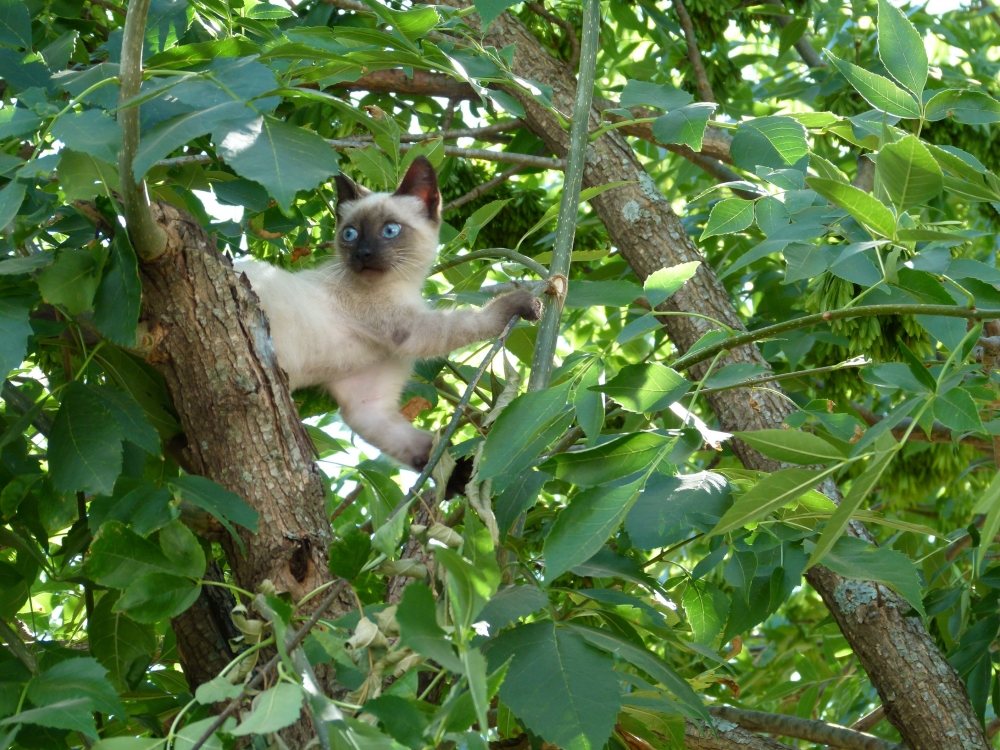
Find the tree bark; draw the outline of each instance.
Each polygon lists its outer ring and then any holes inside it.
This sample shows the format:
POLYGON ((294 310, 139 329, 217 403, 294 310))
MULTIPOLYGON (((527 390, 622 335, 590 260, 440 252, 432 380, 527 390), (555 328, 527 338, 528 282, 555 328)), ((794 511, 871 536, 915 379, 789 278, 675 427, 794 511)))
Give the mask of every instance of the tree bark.
MULTIPOLYGON (((238 527, 245 553, 229 533, 221 541, 237 585, 252 592, 266 579, 296 600, 333 578, 326 565, 331 533, 325 510, 325 487, 311 454, 311 444, 288 391, 286 378, 276 363, 267 322, 251 289, 217 250, 195 218, 167 204, 153 204, 153 217, 167 235, 167 250, 153 262, 142 264, 143 313, 153 345, 147 359, 163 374, 187 441, 181 449, 184 464, 192 473, 210 478, 242 498, 260 514, 257 534, 238 527)), ((193 631, 181 650, 183 669, 195 683, 211 673, 198 662, 214 647, 219 632, 202 632, 212 642, 195 645, 193 631)), ((307 718, 281 734, 290 747, 304 746, 313 733, 307 718)), ((333 618, 353 609, 353 601, 346 592, 329 609, 333 618)), ((332 689, 332 671, 317 670, 318 678, 332 689)), ((212 660, 212 670, 222 666, 221 657, 212 660)))
MULTIPOLYGON (((177 640, 177 650, 187 682, 192 693, 202 684, 214 678, 235 656, 229 645, 229 641, 242 635, 231 619, 230 613, 236 602, 229 590, 214 586, 203 586, 201 594, 195 604, 179 616, 171 619, 171 624, 177 640)), ((206 580, 223 581, 223 576, 215 560, 209 562, 205 576, 206 580)))
MULTIPOLYGON (((969 701, 965 687, 919 619, 904 616, 910 607, 893 593, 874 583, 846 580, 823 567, 813 567, 806 576, 823 598, 880 694, 888 718, 912 750, 965 750, 990 747, 969 701)), ((621 134, 611 130, 589 146, 583 186, 592 187, 623 180, 630 181, 590 201, 617 248, 642 280, 661 268, 695 260, 702 261, 697 274, 660 308, 671 312, 686 311, 714 318, 737 330, 745 329, 723 286, 621 134)), ((516 18, 505 12, 490 25, 484 42, 499 49, 515 44, 514 74, 552 87, 552 104, 563 113, 571 111, 575 96, 575 81, 516 18)), ((778 426, 793 409, 779 393, 761 392, 750 395, 733 389, 705 396, 725 431, 754 431, 778 426)), ((507 90, 525 108, 525 123, 560 157, 568 152, 568 135, 555 118, 528 94, 511 87, 507 90)), ((685 351, 716 325, 701 318, 670 316, 663 319, 667 334, 680 353, 685 351)), ((735 438, 731 447, 746 467, 771 472, 778 465, 735 438)), ((744 361, 770 368, 755 344, 729 353, 717 366, 744 361)), ((600 126, 599 111, 591 110, 591 129, 600 126)), ((695 377, 703 374, 708 364, 693 368, 695 377)), ((445 0, 449 5, 466 6, 465 0, 445 0)), ((872 541, 860 526, 854 532, 872 541)))

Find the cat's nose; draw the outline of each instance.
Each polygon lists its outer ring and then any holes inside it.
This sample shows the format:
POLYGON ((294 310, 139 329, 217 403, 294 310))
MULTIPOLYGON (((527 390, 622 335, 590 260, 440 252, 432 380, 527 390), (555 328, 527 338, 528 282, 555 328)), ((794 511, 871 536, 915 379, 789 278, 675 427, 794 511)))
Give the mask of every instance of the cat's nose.
POLYGON ((357 259, 363 261, 370 259, 372 252, 370 246, 365 243, 359 243, 355 249, 354 254, 357 259))

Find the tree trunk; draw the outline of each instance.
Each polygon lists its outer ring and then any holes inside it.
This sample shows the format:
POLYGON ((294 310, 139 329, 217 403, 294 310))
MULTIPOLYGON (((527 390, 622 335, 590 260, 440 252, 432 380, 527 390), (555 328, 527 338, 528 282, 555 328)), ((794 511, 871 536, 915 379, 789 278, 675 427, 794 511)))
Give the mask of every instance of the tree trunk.
MULTIPOLYGON (((829 608, 881 696, 888 717, 911 750, 991 748, 970 703, 964 686, 918 618, 904 617, 909 608, 900 598, 871 582, 849 581, 819 566, 806 574, 829 608)), ((735 329, 745 328, 723 287, 622 135, 612 130, 589 145, 583 186, 593 187, 624 180, 630 181, 590 201, 619 251, 642 280, 660 268, 696 260, 703 261, 696 275, 663 306, 662 310, 694 312, 718 320, 735 329)), ((515 44, 514 73, 553 88, 552 103, 562 113, 572 112, 576 82, 516 18, 505 12, 490 25, 484 42, 499 49, 515 44)), ((706 396, 724 431, 749 431, 777 427, 793 409, 778 393, 756 392, 752 398, 739 390, 728 390, 706 396)), ((522 90, 507 88, 525 109, 525 123, 560 157, 568 151, 568 134, 548 111, 522 90)), ((715 325, 701 318, 673 316, 663 318, 665 330, 678 351, 684 352, 715 325)), ((771 471, 777 465, 735 438, 731 447, 747 468, 771 471)), ((721 357, 717 367, 739 361, 769 366, 754 344, 721 357)), ((591 112, 592 130, 599 126, 600 115, 596 109, 591 112)), ((466 6, 465 0, 445 0, 449 5, 466 6)), ((696 376, 704 373, 704 365, 692 369, 696 376)))
MULTIPOLYGON (((311 444, 289 394, 285 376, 277 366, 266 320, 250 287, 235 274, 229 261, 220 255, 195 218, 167 204, 153 204, 153 215, 168 237, 167 251, 153 262, 142 265, 143 313, 154 346, 147 359, 163 374, 187 441, 181 449, 184 466, 239 495, 260 514, 257 534, 238 528, 245 553, 228 533, 221 540, 236 584, 252 592, 267 578, 296 600, 333 578, 328 569, 327 556, 331 533, 325 510, 325 487, 311 455, 311 444)), ((195 683, 212 674, 197 662, 213 649, 219 632, 203 632, 212 643, 195 645, 193 632, 180 651, 184 670, 195 683)), ((290 747, 303 746, 313 734, 307 718, 281 734, 290 747)), ((354 608, 346 593, 329 608, 334 618, 354 608)), ((332 671, 317 676, 332 688, 332 671)), ((181 631, 191 631, 189 614, 181 631)), ((211 668, 222 667, 221 656, 211 668)))
MULTIPOLYGON (((229 645, 229 641, 242 635, 229 616, 236 602, 229 590, 214 586, 204 586, 198 600, 187 610, 170 621, 177 640, 177 650, 187 682, 192 693, 202 684, 214 678, 235 656, 229 645)), ((208 565, 205 576, 206 580, 223 581, 223 575, 214 559, 208 565)))

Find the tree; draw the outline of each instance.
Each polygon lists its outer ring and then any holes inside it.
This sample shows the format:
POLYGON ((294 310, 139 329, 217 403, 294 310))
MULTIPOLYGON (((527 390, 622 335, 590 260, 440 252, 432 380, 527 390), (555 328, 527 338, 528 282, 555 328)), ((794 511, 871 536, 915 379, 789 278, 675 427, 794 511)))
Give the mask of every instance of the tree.
POLYGON ((995 466, 1000 305, 997 56, 1000 13, 988 3, 939 13, 879 2, 566 2, 452 1, 436 6, 352 0, 275 4, 245 0, 4 0, 0 5, 0 242, 0 356, 3 366, 0 460, 0 735, 6 748, 188 748, 233 746, 407 747, 716 748, 988 748, 1000 725, 994 645, 998 636, 1000 485, 995 466), (229 262, 243 253, 295 270, 329 261, 335 228, 332 179, 341 170, 374 189, 392 189, 417 154, 438 167, 445 205, 441 255, 424 292, 435 305, 478 304, 515 282, 546 298, 540 324, 513 323, 500 339, 417 366, 400 408, 440 437, 427 468, 416 478, 351 438, 329 397, 314 389, 290 394, 255 295, 229 262))

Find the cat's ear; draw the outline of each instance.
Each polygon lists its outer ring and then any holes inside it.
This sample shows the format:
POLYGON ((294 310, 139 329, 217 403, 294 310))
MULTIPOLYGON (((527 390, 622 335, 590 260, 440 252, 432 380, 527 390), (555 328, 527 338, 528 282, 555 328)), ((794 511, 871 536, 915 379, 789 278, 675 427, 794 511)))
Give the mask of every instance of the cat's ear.
POLYGON ((427 217, 436 223, 441 221, 441 199, 435 169, 428 159, 423 156, 418 156, 410 165, 395 195, 400 196, 408 195, 420 199, 426 207, 427 217))
POLYGON ((339 215, 342 206, 349 202, 361 199, 371 194, 371 191, 357 184, 344 174, 339 174, 334 177, 337 193, 337 211, 339 215))

